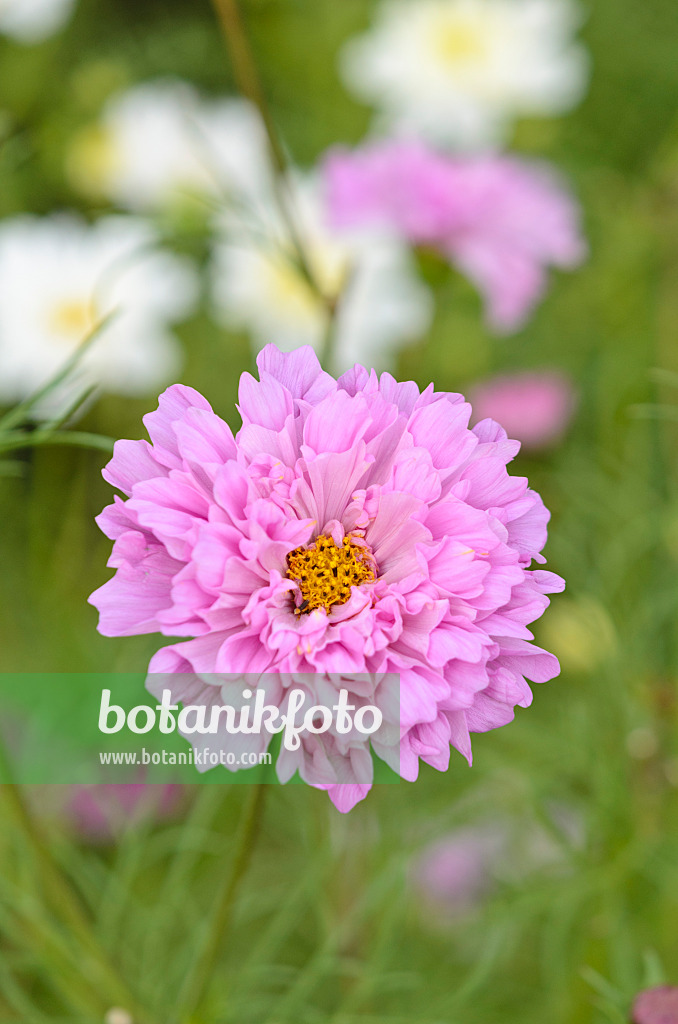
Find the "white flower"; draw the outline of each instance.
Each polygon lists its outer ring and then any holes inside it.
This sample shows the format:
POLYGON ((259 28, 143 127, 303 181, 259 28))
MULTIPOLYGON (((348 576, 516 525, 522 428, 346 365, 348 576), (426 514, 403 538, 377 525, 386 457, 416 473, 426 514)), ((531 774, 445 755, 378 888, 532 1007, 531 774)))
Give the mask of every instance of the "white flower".
POLYGON ((431 322, 432 304, 428 289, 417 279, 407 248, 394 238, 376 232, 351 234, 334 232, 326 223, 320 183, 314 176, 292 175, 288 188, 294 220, 310 270, 323 296, 311 286, 300 268, 290 231, 271 199, 259 203, 260 222, 252 226, 237 216, 225 216, 222 221, 224 236, 216 243, 213 265, 213 294, 216 317, 229 328, 248 330, 257 349, 271 342, 286 351, 308 343, 319 351, 330 327, 330 306, 336 302, 334 351, 338 368, 347 368, 357 361, 384 365, 394 347, 422 336, 431 322))
POLYGON ((72 13, 76 0, 0 0, 0 32, 27 44, 40 42, 56 32, 64 25, 72 13))
POLYGON ((579 21, 578 10, 570 0, 382 0, 374 27, 360 38, 349 41, 340 58, 345 83, 360 98, 379 107, 385 126, 471 149, 502 141, 515 118, 525 115, 559 114, 571 108, 581 98, 587 81, 588 54, 571 39, 579 21))
POLYGON ((24 397, 51 377, 107 314, 114 312, 113 319, 85 354, 79 367, 83 381, 98 383, 104 390, 132 395, 143 394, 174 379, 181 362, 181 346, 167 326, 189 314, 197 296, 196 278, 192 267, 174 255, 157 249, 155 235, 145 222, 131 217, 110 217, 90 226, 74 215, 63 214, 42 219, 29 216, 16 217, 0 224, 0 401, 8 402, 24 397))
POLYGON ((143 83, 112 98, 105 107, 99 123, 83 131, 76 139, 69 156, 68 169, 74 184, 86 193, 105 196, 118 206, 136 212, 156 212, 194 200, 237 198, 263 186, 266 163, 266 138, 258 113, 252 105, 240 98, 205 102, 191 85, 180 80, 164 79, 143 83))

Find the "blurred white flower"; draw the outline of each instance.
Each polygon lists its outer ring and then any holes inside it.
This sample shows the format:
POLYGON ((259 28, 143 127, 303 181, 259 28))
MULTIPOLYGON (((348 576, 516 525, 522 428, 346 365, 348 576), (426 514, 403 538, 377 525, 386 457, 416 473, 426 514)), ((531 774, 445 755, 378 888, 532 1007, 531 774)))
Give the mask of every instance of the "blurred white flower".
POLYGON ((287 190, 295 223, 311 273, 322 294, 312 287, 299 267, 293 239, 271 196, 258 203, 260 222, 247 225, 239 216, 225 215, 220 222, 222 238, 216 243, 213 264, 213 297, 216 316, 227 328, 249 330, 257 350, 271 341, 286 352, 306 343, 319 350, 330 327, 330 307, 337 304, 333 323, 335 359, 339 369, 350 367, 357 361, 385 365, 394 347, 420 337, 431 323, 432 301, 428 289, 417 279, 406 244, 380 231, 341 232, 330 228, 318 177, 293 174, 287 190))
POLYGON ((346 85, 360 98, 379 107, 385 126, 458 146, 474 148, 502 141, 515 118, 525 115, 550 115, 567 111, 581 98, 587 81, 588 54, 572 38, 580 18, 573 0, 382 0, 374 26, 362 36, 349 42, 341 55, 341 68, 346 85))
POLYGON ((42 219, 29 216, 16 217, 0 224, 0 400, 6 402, 22 398, 51 377, 108 313, 116 313, 95 343, 84 354, 79 369, 85 382, 99 383, 105 390, 130 395, 143 394, 173 380, 181 364, 181 346, 167 326, 189 314, 197 297, 197 281, 193 268, 178 257, 157 248, 155 234, 145 222, 131 217, 110 217, 90 226, 74 215, 62 214, 42 219))
POLYGON ((75 140, 68 159, 69 175, 75 186, 87 194, 106 197, 120 207, 136 212, 155 212, 195 201, 246 198, 255 189, 260 189, 267 183, 266 137, 258 112, 244 99, 205 101, 192 86, 180 80, 163 79, 143 83, 110 99, 103 112, 99 123, 83 130, 75 140))
POLYGON ((65 24, 74 9, 76 0, 0 0, 0 32, 26 44, 38 43, 55 33, 65 24))

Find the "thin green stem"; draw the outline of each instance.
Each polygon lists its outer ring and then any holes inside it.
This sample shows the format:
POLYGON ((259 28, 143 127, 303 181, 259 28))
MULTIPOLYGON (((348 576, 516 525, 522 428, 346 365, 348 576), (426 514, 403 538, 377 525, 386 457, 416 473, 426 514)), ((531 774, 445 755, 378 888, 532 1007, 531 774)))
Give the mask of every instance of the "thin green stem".
POLYGON ((79 410, 81 410, 90 399, 95 396, 99 389, 98 385, 94 384, 84 389, 82 392, 78 393, 68 406, 62 410, 51 419, 45 421, 41 428, 48 432, 52 432, 57 430, 64 426, 79 410))
POLYGON ((192 965, 185 978, 176 1003, 176 1013, 174 1020, 179 1023, 191 1020, 193 1015, 205 996, 214 968, 218 960, 228 930, 239 885, 247 870, 256 841, 262 816, 266 784, 259 783, 252 787, 243 808, 236 836, 235 851, 230 871, 225 874, 222 886, 215 897, 212 915, 206 925, 202 940, 198 945, 192 965))
POLYGON ((0 742, 0 777, 9 780, 0 786, 0 790, 15 821, 25 839, 39 869, 44 897, 52 904, 52 910, 82 947, 84 960, 93 961, 98 977, 92 979, 95 989, 105 994, 109 1005, 122 1005, 135 1015, 135 1024, 151 1024, 151 1020, 119 976, 101 947, 78 897, 56 862, 52 858, 47 844, 33 819, 25 803, 19 786, 13 782, 11 770, 3 748, 0 742))
MULTIPOLYGON (((41 970, 49 986, 63 997, 66 1004, 94 1017, 101 1017, 104 1010, 100 993, 94 991, 89 981, 81 951, 76 949, 52 920, 47 918, 37 892, 29 892, 16 881, 9 877, 8 867, 4 866, 0 878, 0 927, 3 934, 17 950, 41 950, 41 970)), ((2 964, 7 974, 7 985, 11 984, 11 970, 7 962, 2 964)), ((0 989, 4 993, 4 977, 0 989)), ((26 1014, 25 1019, 32 1020, 32 1016, 26 1014)))
POLYGON ((289 168, 287 158, 268 105, 255 61, 236 0, 212 0, 231 57, 234 75, 239 91, 257 107, 266 131, 275 174, 274 179, 277 199, 295 249, 299 266, 309 285, 329 308, 330 303, 314 272, 294 214, 294 202, 290 191, 289 168))
POLYGON ((337 331, 336 313, 341 296, 338 296, 334 301, 327 301, 328 315, 328 322, 321 348, 318 353, 319 360, 324 369, 331 374, 338 374, 340 368, 336 365, 337 331))
POLYGON ((117 311, 113 311, 102 319, 85 338, 75 351, 64 363, 54 376, 45 384, 5 414, 0 420, 0 430, 4 432, 24 421, 31 409, 38 404, 41 399, 49 395, 58 385, 64 381, 78 364, 89 348, 93 345, 115 318, 117 311))
POLYGON ((100 435, 84 432, 75 432, 60 431, 47 433, 40 431, 29 433, 15 431, 5 436, 0 438, 0 452, 5 452, 46 445, 60 445, 89 448, 112 454, 114 443, 113 439, 100 435))
POLYGON ((163 979, 164 965, 159 963, 155 953, 158 931, 162 931, 172 919, 179 915, 191 877, 204 851, 204 838, 211 827, 222 796, 216 786, 207 785, 198 787, 199 794, 194 802, 191 813, 185 818, 178 841, 174 845, 172 859, 156 898, 154 910, 149 913, 144 946, 141 959, 141 975, 156 980, 159 986, 163 979))
POLYGON ((236 0, 212 0, 226 40, 233 64, 234 76, 239 89, 243 95, 252 101, 258 109, 265 126, 276 171, 282 176, 286 176, 288 169, 287 160, 267 103, 259 75, 236 0))

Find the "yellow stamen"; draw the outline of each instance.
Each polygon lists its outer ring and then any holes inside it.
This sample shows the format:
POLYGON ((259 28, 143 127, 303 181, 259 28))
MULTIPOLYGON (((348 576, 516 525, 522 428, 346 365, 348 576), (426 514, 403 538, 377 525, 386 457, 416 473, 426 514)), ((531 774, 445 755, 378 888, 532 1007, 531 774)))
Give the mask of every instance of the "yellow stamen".
POLYGON ((348 534, 339 548, 330 535, 319 535, 310 548, 298 547, 287 555, 288 577, 298 583, 303 600, 295 611, 297 615, 323 607, 328 613, 333 605, 346 603, 350 599, 352 586, 373 582, 376 578, 375 567, 367 550, 354 542, 348 534))

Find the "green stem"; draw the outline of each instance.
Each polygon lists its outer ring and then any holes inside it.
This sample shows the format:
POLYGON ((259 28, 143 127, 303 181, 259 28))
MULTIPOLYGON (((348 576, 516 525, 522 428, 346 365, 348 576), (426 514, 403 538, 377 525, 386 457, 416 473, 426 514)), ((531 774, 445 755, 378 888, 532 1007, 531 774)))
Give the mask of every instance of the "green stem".
POLYGON ((336 361, 336 349, 337 333, 336 312, 340 297, 339 297, 331 303, 327 302, 329 316, 326 330, 322 345, 318 354, 319 360, 323 368, 331 374, 339 375, 339 366, 335 365, 336 361))
POLYGON ((276 171, 283 177, 288 173, 287 160, 268 106, 256 65, 238 7, 237 0, 212 0, 226 40, 233 64, 234 76, 239 89, 258 109, 265 126, 276 171))
POLYGON ((30 410, 67 378, 88 350, 97 340, 114 319, 118 312, 114 311, 101 320, 85 338, 72 355, 63 364, 56 374, 41 387, 5 414, 0 420, 0 431, 4 432, 22 422, 26 417, 30 410))
MULTIPOLYGON (((41 949, 40 973, 44 975, 46 981, 61 997, 67 1005, 94 1020, 100 1019, 109 1006, 105 1006, 99 991, 95 991, 88 978, 88 972, 81 951, 64 942, 64 934, 50 921, 45 920, 43 907, 39 915, 32 901, 36 898, 32 893, 27 897, 26 891, 19 891, 17 886, 10 887, 4 877, 2 894, 7 907, 2 916, 3 932, 11 938, 14 944, 19 944, 28 950, 41 949), (8 891, 12 891, 13 903, 8 900, 8 891)), ((0 970, 0 990, 5 994, 4 986, 10 988, 13 984, 23 992, 19 980, 14 977, 8 964, 2 962, 0 970)), ((23 1019, 32 1020, 32 1015, 26 1013, 23 1019)))
POLYGON ((294 203, 290 191, 288 162, 266 100, 262 84, 236 0, 212 0, 221 26, 232 61, 234 75, 239 91, 257 107, 265 127, 274 168, 277 199, 295 249, 299 266, 308 284, 329 308, 329 302, 313 271, 303 240, 297 228, 293 209, 294 203))
POLYGON ((43 893, 50 902, 55 913, 81 945, 83 953, 83 962, 93 960, 99 977, 91 979, 95 991, 106 993, 107 1007, 118 1005, 125 1007, 134 1015, 135 1024, 151 1024, 149 1016, 129 991, 101 948, 87 916, 77 896, 56 862, 51 857, 47 843, 33 820, 21 794, 20 787, 13 782, 10 767, 3 748, 0 742, 0 777, 9 780, 0 786, 0 790, 37 863, 43 883, 43 893))
POLYGON ((31 433, 12 432, 5 437, 0 437, 0 452, 4 452, 45 445, 60 445, 82 447, 103 451, 112 455, 114 443, 113 439, 100 435, 83 432, 60 432, 44 433, 40 431, 31 433))
POLYGON ((251 788, 243 809, 236 837, 234 857, 230 871, 224 877, 223 883, 214 900, 214 909, 196 953, 193 963, 187 974, 178 996, 174 1020, 178 1022, 188 1022, 202 1002, 221 951, 230 923, 238 887, 248 868, 259 831, 263 808, 266 785, 259 783, 251 788))
POLYGON ((173 849, 172 859, 157 895, 154 908, 149 914, 145 942, 140 961, 142 977, 148 977, 151 984, 155 981, 159 989, 164 980, 164 965, 159 962, 155 951, 157 943, 156 935, 165 928, 169 920, 180 916, 182 904, 192 875, 197 867, 201 854, 200 844, 196 843, 196 837, 204 835, 213 823, 213 818, 221 801, 222 795, 216 786, 207 785, 198 787, 199 794, 194 802, 191 813, 185 818, 179 838, 173 849))

